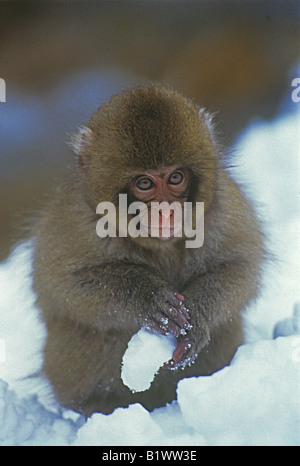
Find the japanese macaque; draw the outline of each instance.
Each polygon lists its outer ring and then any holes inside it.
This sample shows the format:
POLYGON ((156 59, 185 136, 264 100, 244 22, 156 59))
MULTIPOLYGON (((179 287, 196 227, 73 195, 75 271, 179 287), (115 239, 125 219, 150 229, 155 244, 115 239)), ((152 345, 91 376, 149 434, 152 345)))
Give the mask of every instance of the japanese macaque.
POLYGON ((156 86, 135 88, 115 96, 95 113, 88 124, 80 130, 73 140, 76 161, 40 220, 35 239, 34 284, 38 303, 47 328, 43 371, 49 380, 60 403, 87 416, 94 412, 110 413, 117 407, 125 407, 137 401, 150 411, 175 399, 177 382, 182 378, 210 374, 229 364, 239 345, 243 343, 242 310, 257 296, 264 255, 263 238, 260 226, 249 202, 227 172, 222 154, 216 142, 209 115, 187 98, 172 90, 156 86), (177 346, 170 361, 162 367, 147 391, 133 394, 123 383, 121 377, 122 358, 131 337, 143 326, 162 335, 173 334, 177 339, 177 346), (121 216, 117 215, 116 234, 99 237, 95 229, 100 217, 96 207, 103 202, 111 202, 119 211, 119 194, 126 194, 130 203, 139 201, 146 205, 149 234, 144 236, 126 236, 120 227, 121 216), (186 235, 175 235, 178 227, 171 209, 168 215, 170 227, 166 233, 161 213, 154 225, 147 210, 153 202, 166 202, 170 205, 174 200, 182 206, 186 203, 192 205, 194 227, 197 202, 204 203, 204 241, 201 247, 186 247, 186 235))

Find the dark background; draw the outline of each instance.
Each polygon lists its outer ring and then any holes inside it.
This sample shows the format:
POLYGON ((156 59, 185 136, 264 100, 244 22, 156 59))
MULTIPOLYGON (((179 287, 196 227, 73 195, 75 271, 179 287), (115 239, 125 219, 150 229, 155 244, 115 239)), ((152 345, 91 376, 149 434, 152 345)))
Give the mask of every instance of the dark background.
POLYGON ((239 132, 255 118, 272 119, 280 111, 284 96, 291 92, 291 80, 296 77, 295 66, 300 55, 299 19, 300 1, 211 0, 157 1, 27 1, 17 2, 9 0, 0 2, 0 77, 6 81, 6 103, 0 103, 0 260, 5 258, 16 240, 25 235, 24 224, 41 206, 71 155, 66 143, 69 133, 88 120, 91 113, 106 99, 114 93, 134 85, 154 82, 165 83, 178 89, 216 113, 215 119, 222 143, 228 148, 239 132))

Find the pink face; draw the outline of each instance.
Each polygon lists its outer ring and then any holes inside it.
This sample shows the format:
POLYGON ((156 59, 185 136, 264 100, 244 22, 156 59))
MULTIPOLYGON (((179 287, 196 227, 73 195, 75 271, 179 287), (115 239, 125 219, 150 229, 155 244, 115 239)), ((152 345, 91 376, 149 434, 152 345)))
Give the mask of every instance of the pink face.
POLYGON ((181 205, 187 200, 189 183, 189 174, 185 169, 174 166, 164 168, 160 170, 150 170, 136 177, 131 183, 131 192, 137 200, 145 203, 148 207, 148 224, 149 234, 156 230, 156 236, 160 239, 167 239, 173 236, 176 229, 174 212, 171 208, 167 213, 159 212, 158 222, 155 225, 151 219, 150 206, 152 202, 166 202, 171 205, 175 201, 181 205), (166 223, 171 225, 169 229, 165 228, 166 223))

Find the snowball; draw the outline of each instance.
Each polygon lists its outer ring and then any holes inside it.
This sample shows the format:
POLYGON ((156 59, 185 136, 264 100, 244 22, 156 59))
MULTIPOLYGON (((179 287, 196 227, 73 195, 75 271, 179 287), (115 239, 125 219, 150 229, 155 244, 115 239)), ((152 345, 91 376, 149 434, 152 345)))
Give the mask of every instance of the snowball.
POLYGON ((150 386, 156 374, 161 366, 166 362, 172 358, 173 351, 176 347, 176 338, 173 336, 164 336, 153 333, 145 329, 142 329, 132 337, 124 354, 122 364, 121 376, 124 384, 129 387, 132 391, 137 392, 147 390, 150 386))

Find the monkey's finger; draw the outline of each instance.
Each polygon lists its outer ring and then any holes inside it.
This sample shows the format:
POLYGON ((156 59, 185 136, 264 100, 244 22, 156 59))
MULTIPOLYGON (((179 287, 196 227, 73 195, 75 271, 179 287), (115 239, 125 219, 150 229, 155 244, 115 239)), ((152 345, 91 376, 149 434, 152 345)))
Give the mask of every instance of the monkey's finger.
POLYGON ((183 303, 181 299, 182 298, 184 299, 183 295, 176 293, 175 294, 175 299, 169 301, 169 302, 174 308, 178 310, 183 314, 186 319, 190 319, 190 316, 186 307, 183 303))
POLYGON ((165 313, 157 313, 153 319, 154 328, 157 328, 157 324, 158 325, 161 331, 159 332, 165 335, 171 334, 177 337, 181 336, 184 330, 185 333, 185 331, 181 325, 180 325, 171 318, 169 314, 165 313))
POLYGON ((180 307, 180 312, 182 312, 182 313, 185 317, 185 318, 189 320, 190 319, 190 315, 187 308, 183 305, 181 306, 180 307))
POLYGON ((172 321, 182 329, 188 330, 190 328, 190 324, 187 317, 186 316, 181 309, 178 309, 172 306, 170 306, 167 312, 168 317, 172 319, 172 321))
POLYGON ((167 335, 169 333, 167 329, 164 328, 159 324, 153 321, 149 324, 147 324, 145 328, 153 332, 156 332, 162 335, 167 335))
POLYGON ((187 359, 187 355, 188 349, 186 350, 181 349, 183 348, 178 348, 174 351, 177 351, 177 356, 175 356, 177 360, 174 360, 174 356, 172 356, 172 359, 171 359, 163 365, 163 368, 170 369, 176 369, 183 365, 181 364, 187 359), (179 354, 180 352, 180 356, 179 354))
POLYGON ((182 329, 175 324, 169 319, 161 314, 161 318, 158 322, 152 321, 146 325, 146 328, 151 331, 158 333, 165 336, 171 334, 177 337, 179 337, 182 333, 182 329))
POLYGON ((171 359, 165 363, 164 364, 162 367, 162 368, 167 369, 174 369, 176 368, 176 364, 173 359, 171 359))
POLYGON ((148 318, 146 328, 153 331, 163 335, 167 335, 171 334, 177 337, 178 337, 183 334, 182 333, 182 328, 175 323, 170 317, 159 312, 155 314, 157 315, 151 317, 151 319, 148 318))
POLYGON ((162 326, 165 330, 166 328, 166 334, 170 334, 170 333, 175 336, 178 337, 182 334, 182 331, 183 329, 175 323, 169 318, 164 318, 166 317, 162 318, 162 326))
POLYGON ((184 300, 184 296, 183 295, 179 293, 175 293, 176 298, 180 301, 183 302, 184 300))
POLYGON ((183 361, 186 357, 186 354, 189 349, 190 349, 191 345, 189 338, 186 336, 184 336, 179 339, 177 347, 174 351, 172 357, 173 361, 178 364, 179 363, 183 361))
POLYGON ((176 348, 173 353, 172 358, 163 365, 163 368, 168 369, 176 369, 182 365, 189 357, 189 352, 191 347, 191 343, 189 338, 186 334, 186 336, 180 336, 178 339, 178 344, 176 348))

